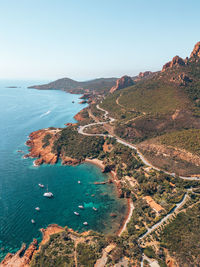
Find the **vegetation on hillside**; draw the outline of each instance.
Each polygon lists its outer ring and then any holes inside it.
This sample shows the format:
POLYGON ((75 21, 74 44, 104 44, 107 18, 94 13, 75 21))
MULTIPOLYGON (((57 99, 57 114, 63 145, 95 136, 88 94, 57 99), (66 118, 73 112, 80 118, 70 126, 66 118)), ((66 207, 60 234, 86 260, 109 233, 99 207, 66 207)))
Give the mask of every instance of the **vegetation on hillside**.
POLYGON ((199 156, 200 156, 200 129, 191 129, 187 130, 178 131, 170 133, 169 133, 160 137, 159 138, 158 140, 163 144, 169 146, 177 147, 181 149, 184 149, 190 152, 199 156))
POLYGON ((52 135, 50 134, 46 134, 42 141, 43 143, 43 147, 42 145, 43 148, 47 147, 50 143, 49 141, 52 137, 52 135))
POLYGON ((51 235, 50 240, 45 244, 41 246, 41 250, 34 257, 31 264, 31 267, 53 266, 66 267, 74 267, 74 242, 70 237, 68 233, 64 231, 58 234, 51 235))
MULTIPOLYGON (((114 170, 118 176, 115 180, 119 196, 131 199, 134 206, 133 214, 125 232, 120 236, 99 236, 75 243, 80 236, 78 233, 75 238, 65 234, 54 235, 35 257, 33 263, 34 267, 43 265, 64 266, 67 261, 68 266, 74 266, 74 255, 77 255, 78 266, 94 266, 95 262, 102 256, 102 249, 109 245, 114 245, 108 255, 107 266, 112 266, 124 259, 132 266, 140 265, 142 253, 151 258, 156 258, 161 266, 165 266, 166 259, 169 253, 180 266, 198 266, 200 259, 199 237, 200 223, 199 215, 200 207, 199 202, 200 182, 185 180, 150 168, 144 165, 138 157, 136 151, 116 142, 115 138, 108 138, 80 135, 77 131, 77 126, 70 126, 58 132, 58 137, 54 144, 53 150, 58 154, 75 158, 81 161, 88 157, 101 159, 105 165, 108 171, 114 170), (183 200, 186 194, 188 199, 181 208, 181 212, 177 209, 176 213, 143 239, 138 238, 169 213, 174 211, 177 203, 183 200), (104 142, 112 148, 104 151, 103 146, 104 142)), ((167 146, 183 149, 200 156, 200 84, 199 80, 200 74, 200 62, 188 61, 188 63, 170 68, 163 72, 156 73, 148 79, 144 79, 132 86, 106 96, 100 106, 107 110, 110 116, 117 120, 112 123, 115 127, 115 134, 130 142, 136 143, 149 139, 167 146), (181 80, 184 75, 188 76, 186 80, 181 80)), ((84 120, 77 125, 86 124, 91 120, 89 115, 93 114, 92 119, 104 120, 104 114, 93 105, 88 109, 83 111, 84 120)), ((169 159, 168 165, 162 168, 169 171, 173 164, 187 168, 192 173, 197 170, 188 162, 180 161, 174 156, 169 159)), ((144 149, 143 153, 148 160, 152 158, 153 165, 159 159, 167 158, 167 154, 161 152, 158 159, 152 151, 144 149)), ((94 132, 98 130, 104 134, 104 129, 102 125, 96 130, 96 126, 86 130, 94 132)), ((43 140, 44 146, 48 144, 50 136, 48 136, 43 140)))
POLYGON ((179 213, 175 219, 166 226, 164 228, 160 235, 161 245, 169 250, 171 255, 175 257, 179 265, 184 267, 189 266, 198 266, 200 261, 200 250, 199 243, 200 239, 199 235, 200 229, 200 203, 193 205, 193 207, 189 208, 184 212, 179 213))
POLYGON ((175 111, 176 109, 180 109, 184 108, 188 101, 187 100, 182 93, 177 87, 172 84, 163 83, 157 79, 149 79, 151 80, 142 81, 128 89, 125 89, 118 102, 129 109, 133 109, 140 112, 144 112, 150 114, 164 114, 175 111))
POLYGON ((169 132, 193 128, 200 129, 200 84, 199 80, 200 74, 200 61, 196 62, 191 61, 186 66, 176 66, 165 71, 154 74, 151 78, 141 80, 132 86, 116 92, 113 94, 106 97, 101 105, 104 109, 108 110, 112 117, 116 118, 115 127, 115 133, 122 138, 133 143, 137 143, 169 132), (184 74, 189 81, 184 83, 180 81, 180 77, 184 74))
POLYGON ((58 138, 55 142, 54 144, 53 151, 64 156, 66 156, 74 158, 80 160, 82 160, 88 157, 93 158, 98 157, 98 156, 102 150, 102 146, 104 143, 104 138, 100 137, 86 136, 78 134, 77 129, 76 127, 72 126, 68 126, 61 131, 58 138))
POLYGON ((69 78, 64 78, 42 85, 35 85, 28 88, 34 88, 43 90, 47 90, 51 89, 55 90, 56 89, 60 90, 71 91, 75 93, 83 93, 85 89, 86 90, 102 93, 104 93, 108 92, 110 88, 114 85, 117 79, 118 78, 102 78, 86 81, 80 82, 73 80, 69 78))

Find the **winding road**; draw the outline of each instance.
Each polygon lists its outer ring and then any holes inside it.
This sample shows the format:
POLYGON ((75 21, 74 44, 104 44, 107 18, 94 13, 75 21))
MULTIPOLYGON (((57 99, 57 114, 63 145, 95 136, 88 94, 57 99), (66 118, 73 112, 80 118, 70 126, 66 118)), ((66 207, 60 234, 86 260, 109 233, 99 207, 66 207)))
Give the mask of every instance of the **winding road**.
MULTIPOLYGON (((84 130, 92 126, 99 125, 103 125, 105 124, 114 122, 115 120, 114 118, 110 117, 108 111, 104 110, 104 109, 99 107, 99 105, 96 105, 97 108, 105 113, 104 116, 104 117, 109 120, 104 122, 99 122, 88 124, 83 126, 79 126, 78 131, 78 133, 83 135, 90 136, 104 136, 111 137, 115 138, 117 142, 126 146, 132 149, 134 149, 141 160, 146 166, 150 167, 155 170, 164 172, 166 174, 175 177, 175 173, 171 173, 166 171, 164 171, 154 166, 144 158, 144 157, 139 151, 136 146, 135 146, 124 140, 115 135, 107 134, 93 134, 85 133, 84 130)), ((200 180, 200 178, 198 177, 188 177, 180 176, 178 177, 184 180, 200 180)))
MULTIPOLYGON (((126 146, 132 149, 134 149, 141 160, 144 164, 158 171, 162 171, 166 174, 175 177, 175 173, 172 173, 164 171, 154 166, 146 160, 142 154, 138 151, 137 147, 120 138, 117 136, 109 134, 93 134, 85 133, 84 130, 89 127, 96 125, 103 125, 107 123, 111 123, 115 121, 115 119, 111 117, 109 117, 109 112, 101 108, 100 108, 98 104, 96 107, 105 113, 104 116, 109 121, 92 123, 87 125, 81 126, 79 126, 78 131, 79 134, 90 136, 106 136, 115 138, 117 142, 126 146)), ((192 189, 188 189, 187 191, 180 202, 176 203, 176 206, 163 218, 157 223, 152 226, 152 227, 148 228, 146 232, 141 236, 140 236, 138 240, 141 241, 148 235, 153 232, 153 231, 159 227, 171 217, 172 217, 177 210, 184 205, 187 199, 188 195, 188 191, 192 189)), ((142 257, 141 266, 143 266, 143 262, 145 258, 149 263, 151 267, 155 267, 159 266, 158 262, 156 260, 152 262, 144 255, 142 257)), ((179 176, 181 179, 186 180, 191 180, 189 181, 196 180, 200 180, 200 178, 198 177, 187 177, 179 176)))

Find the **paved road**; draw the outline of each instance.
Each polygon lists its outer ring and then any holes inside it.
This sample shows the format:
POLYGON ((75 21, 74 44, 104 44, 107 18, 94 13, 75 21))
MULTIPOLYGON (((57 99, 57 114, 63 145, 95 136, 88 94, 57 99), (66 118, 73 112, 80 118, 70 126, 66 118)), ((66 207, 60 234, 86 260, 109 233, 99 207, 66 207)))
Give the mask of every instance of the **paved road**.
POLYGON ((186 200, 187 200, 188 194, 186 193, 180 202, 176 204, 175 208, 170 212, 162 219, 157 223, 152 226, 153 227, 148 228, 147 232, 143 234, 143 235, 139 237, 139 240, 142 240, 144 238, 153 231, 159 227, 165 222, 174 214, 176 210, 180 208, 181 206, 185 204, 186 200))
MULTIPOLYGON (((103 136, 114 137, 118 143, 120 143, 132 149, 136 150, 137 153, 142 162, 146 165, 158 171, 162 171, 167 174, 172 176, 175 177, 175 173, 171 173, 166 171, 164 171, 154 166, 146 160, 142 154, 138 151, 137 147, 118 137, 110 134, 93 134, 85 133, 84 130, 89 127, 96 125, 101 125, 105 124, 109 122, 111 123, 115 121, 115 119, 111 117, 109 117, 109 115, 108 111, 104 110, 104 109, 99 107, 99 105, 96 105, 97 108, 105 113, 104 116, 104 117, 109 120, 106 122, 102 122, 92 123, 87 125, 81 126, 78 128, 78 132, 83 135, 92 136, 103 136)), ((186 180, 200 180, 200 178, 198 177, 189 177, 179 176, 181 179, 186 180)))
MULTIPOLYGON (((102 134, 89 134, 84 132, 85 129, 91 126, 97 125, 101 125, 105 124, 109 122, 112 123, 115 119, 111 117, 109 117, 109 112, 101 108, 97 104, 97 108, 105 113, 104 116, 108 121, 106 122, 102 122, 92 123, 87 125, 81 126, 78 128, 78 132, 81 134, 89 136, 105 136, 114 137, 118 143, 122 144, 132 149, 136 150, 137 153, 142 162, 146 165, 158 171, 162 171, 167 174, 173 176, 175 176, 175 174, 164 171, 154 166, 146 160, 142 154, 138 151, 137 147, 118 137, 113 135, 107 134, 108 135, 102 134)), ((183 198, 180 202, 176 204, 175 208, 162 219, 147 230, 148 231, 141 236, 140 236, 139 240, 141 240, 147 236, 149 234, 160 226, 169 219, 169 217, 173 215, 177 209, 179 209, 185 202, 187 198, 188 194, 189 193, 186 193, 183 198)), ((150 262, 150 261, 144 254, 142 259, 141 266, 143 266, 143 261, 144 259, 148 260, 149 263, 151 267, 155 267, 159 266, 158 262, 154 261, 150 262)), ((178 176, 182 179, 187 180, 200 180, 200 178, 198 177, 188 177, 178 176)))

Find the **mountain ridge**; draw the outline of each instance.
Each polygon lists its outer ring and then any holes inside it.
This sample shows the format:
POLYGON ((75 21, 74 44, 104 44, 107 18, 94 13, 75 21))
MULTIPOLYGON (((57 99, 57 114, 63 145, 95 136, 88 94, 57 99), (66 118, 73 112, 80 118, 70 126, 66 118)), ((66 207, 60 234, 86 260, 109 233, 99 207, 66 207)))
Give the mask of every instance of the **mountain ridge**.
POLYGON ((63 90, 72 93, 82 93, 86 91, 87 92, 93 92, 94 90, 102 93, 103 92, 110 89, 111 87, 115 85, 117 78, 113 77, 109 78, 98 78, 87 81, 79 81, 81 82, 68 78, 62 78, 44 85, 35 85, 28 87, 31 88, 43 90, 48 90, 52 89, 63 90))

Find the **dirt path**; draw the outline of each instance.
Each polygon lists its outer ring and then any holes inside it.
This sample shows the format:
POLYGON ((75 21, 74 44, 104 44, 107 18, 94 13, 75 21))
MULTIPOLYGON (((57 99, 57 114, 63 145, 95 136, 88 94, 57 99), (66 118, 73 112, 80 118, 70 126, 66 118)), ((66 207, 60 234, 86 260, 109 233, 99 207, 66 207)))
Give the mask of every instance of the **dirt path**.
POLYGON ((106 265, 107 260, 108 256, 109 253, 114 249, 116 245, 115 244, 111 244, 109 245, 105 248, 103 249, 103 253, 101 258, 97 260, 94 266, 95 267, 105 267, 106 265))
POLYGON ((124 106, 119 103, 119 98, 120 98, 122 94, 120 94, 118 98, 116 100, 116 104, 120 106, 123 110, 126 110, 124 106))

